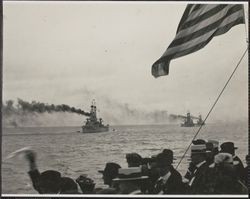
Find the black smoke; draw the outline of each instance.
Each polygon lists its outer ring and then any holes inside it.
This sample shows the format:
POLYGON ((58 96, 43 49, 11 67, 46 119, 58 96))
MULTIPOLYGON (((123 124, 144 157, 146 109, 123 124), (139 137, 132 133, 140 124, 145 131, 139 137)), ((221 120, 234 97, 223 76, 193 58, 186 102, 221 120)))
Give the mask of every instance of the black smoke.
MULTIPOLYGON (((17 99, 18 103, 17 107, 22 110, 24 111, 41 113, 49 112, 47 113, 58 112, 65 112, 76 113, 82 115, 88 116, 91 114, 80 109, 78 109, 74 107, 70 107, 69 105, 63 104, 60 105, 48 104, 40 102, 33 101, 30 103, 21 99, 17 99)), ((8 103, 7 106, 8 108, 8 103)))

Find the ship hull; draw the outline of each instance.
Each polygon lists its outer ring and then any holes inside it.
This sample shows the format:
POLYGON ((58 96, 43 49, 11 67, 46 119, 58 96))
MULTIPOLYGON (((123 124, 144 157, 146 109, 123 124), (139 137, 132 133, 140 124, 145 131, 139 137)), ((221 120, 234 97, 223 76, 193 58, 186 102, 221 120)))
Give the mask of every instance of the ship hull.
POLYGON ((181 127, 194 127, 196 125, 192 124, 181 124, 181 127))
POLYGON ((109 131, 109 127, 105 127, 91 128, 82 127, 82 133, 96 133, 105 132, 109 131))

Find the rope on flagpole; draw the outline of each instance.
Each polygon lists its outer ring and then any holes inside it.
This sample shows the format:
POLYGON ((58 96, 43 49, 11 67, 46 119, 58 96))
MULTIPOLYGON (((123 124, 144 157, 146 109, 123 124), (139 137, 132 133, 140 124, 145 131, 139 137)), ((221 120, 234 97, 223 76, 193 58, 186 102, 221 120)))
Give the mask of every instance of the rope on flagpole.
POLYGON ((195 135, 191 141, 191 143, 189 145, 181 158, 181 159, 176 167, 176 170, 180 164, 185 156, 187 152, 192 144, 193 140, 196 138, 200 131, 203 125, 207 119, 213 109, 218 101, 220 97, 224 91, 229 82, 234 74, 238 67, 245 55, 248 50, 248 46, 247 48, 240 59, 232 73, 224 86, 214 103, 210 109, 202 124, 199 128, 195 135))

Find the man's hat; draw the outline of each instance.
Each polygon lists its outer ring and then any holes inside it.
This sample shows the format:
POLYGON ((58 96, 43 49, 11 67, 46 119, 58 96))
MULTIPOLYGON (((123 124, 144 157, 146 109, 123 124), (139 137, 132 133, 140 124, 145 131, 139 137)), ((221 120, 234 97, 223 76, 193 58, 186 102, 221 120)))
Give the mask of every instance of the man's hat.
POLYGON ((221 151, 219 152, 224 152, 228 153, 229 151, 229 153, 233 151, 236 151, 234 150, 238 148, 239 147, 235 147, 233 142, 225 142, 220 145, 221 151))
POLYGON ((127 162, 137 163, 141 164, 142 160, 142 157, 137 153, 130 153, 126 154, 126 156, 127 162))
POLYGON ((162 167, 171 165, 173 162, 173 151, 169 149, 164 149, 166 150, 162 150, 164 151, 160 153, 156 156, 156 162, 159 167, 162 167))
POLYGON ((127 168, 120 168, 118 172, 118 177, 112 180, 117 182, 122 181, 131 181, 140 180, 144 180, 148 178, 148 176, 142 176, 141 168, 139 167, 131 167, 127 168))
POLYGON ((109 175, 110 176, 116 177, 118 174, 118 169, 122 167, 118 164, 113 162, 108 162, 108 164, 107 162, 104 170, 100 170, 97 172, 104 174, 104 173, 109 175))
POLYGON ((177 160, 176 159, 173 155, 173 151, 169 149, 165 149, 161 152, 163 153, 167 153, 166 154, 173 157, 173 160, 177 160))
POLYGON ((205 144, 201 144, 197 145, 192 145, 191 148, 191 154, 200 154, 207 153, 208 152, 205 144))

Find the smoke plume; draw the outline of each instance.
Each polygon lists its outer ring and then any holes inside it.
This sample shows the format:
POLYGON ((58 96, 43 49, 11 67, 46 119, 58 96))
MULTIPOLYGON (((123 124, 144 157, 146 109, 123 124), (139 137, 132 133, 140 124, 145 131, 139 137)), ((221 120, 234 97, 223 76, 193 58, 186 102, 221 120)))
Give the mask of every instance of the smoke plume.
POLYGON ((88 116, 90 115, 89 113, 84 111, 80 109, 76 109, 75 107, 71 107, 67 105, 63 104, 61 105, 57 105, 51 104, 51 105, 39 102, 33 101, 30 103, 21 99, 18 99, 18 108, 22 109, 24 111, 41 113, 49 112, 47 113, 56 112, 67 112, 76 113, 82 115, 88 116))
POLYGON ((2 104, 2 118, 3 126, 6 127, 30 126, 77 126, 83 122, 83 115, 88 116, 91 114, 80 109, 74 108, 76 107, 71 107, 65 104, 59 105, 49 104, 33 101, 30 103, 21 99, 17 99, 17 104, 14 103, 14 100, 7 100, 5 104, 2 104), (77 114, 71 114, 75 112, 77 114))

